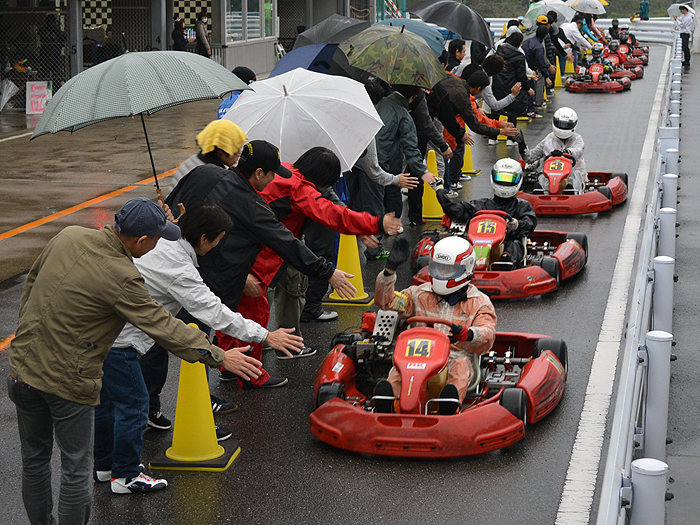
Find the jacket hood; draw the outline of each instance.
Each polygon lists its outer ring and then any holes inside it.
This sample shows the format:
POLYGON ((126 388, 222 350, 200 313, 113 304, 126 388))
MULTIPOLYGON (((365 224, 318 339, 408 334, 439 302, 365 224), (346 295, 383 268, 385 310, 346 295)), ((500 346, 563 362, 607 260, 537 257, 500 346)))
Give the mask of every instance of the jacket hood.
POLYGON ((509 43, 505 42, 500 45, 497 52, 507 60, 512 57, 522 53, 520 50, 509 43))

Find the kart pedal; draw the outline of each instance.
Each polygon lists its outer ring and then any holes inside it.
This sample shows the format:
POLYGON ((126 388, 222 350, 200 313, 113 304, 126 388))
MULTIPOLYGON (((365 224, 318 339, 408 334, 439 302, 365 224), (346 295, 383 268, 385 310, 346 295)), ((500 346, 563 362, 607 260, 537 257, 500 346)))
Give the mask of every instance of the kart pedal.
POLYGON ((377 314, 376 320, 372 336, 380 336, 384 338, 388 341, 393 341, 396 330, 398 324, 399 316, 398 312, 391 310, 379 310, 377 314))

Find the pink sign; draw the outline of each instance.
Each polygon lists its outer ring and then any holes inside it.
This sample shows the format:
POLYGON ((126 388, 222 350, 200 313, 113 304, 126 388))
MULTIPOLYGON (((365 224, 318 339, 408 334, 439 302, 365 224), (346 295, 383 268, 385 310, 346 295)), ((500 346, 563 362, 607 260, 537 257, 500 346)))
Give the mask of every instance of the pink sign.
POLYGON ((41 114, 45 109, 47 103, 52 97, 52 81, 31 81, 26 83, 26 114, 41 114))

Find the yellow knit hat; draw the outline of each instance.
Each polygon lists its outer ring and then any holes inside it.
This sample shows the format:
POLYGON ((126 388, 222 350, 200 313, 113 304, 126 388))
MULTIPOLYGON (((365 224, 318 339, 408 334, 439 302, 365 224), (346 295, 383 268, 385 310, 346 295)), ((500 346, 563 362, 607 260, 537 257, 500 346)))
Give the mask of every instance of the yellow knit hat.
POLYGON ((248 138, 245 132, 236 124, 228 120, 221 119, 210 122, 196 137, 197 143, 203 154, 211 153, 217 147, 232 157, 243 145, 248 138))

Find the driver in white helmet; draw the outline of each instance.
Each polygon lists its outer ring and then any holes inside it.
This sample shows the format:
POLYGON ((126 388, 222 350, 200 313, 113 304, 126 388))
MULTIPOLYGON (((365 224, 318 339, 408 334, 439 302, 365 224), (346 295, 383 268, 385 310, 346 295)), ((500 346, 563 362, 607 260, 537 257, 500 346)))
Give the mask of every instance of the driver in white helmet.
MULTIPOLYGON (((386 264, 386 269, 377 276, 375 288, 375 302, 382 309, 399 311, 400 317, 423 316, 436 317, 452 322, 452 328, 437 323, 434 328, 451 335, 447 382, 440 395, 440 399, 455 399, 457 403, 441 403, 439 413, 443 415, 450 415, 457 411, 468 390, 477 379, 478 356, 490 350, 495 340, 497 317, 490 299, 470 283, 474 270, 476 259, 473 247, 466 239, 454 236, 443 239, 435 244, 429 265, 431 282, 407 288, 399 293, 395 293, 396 270, 412 254, 408 242, 401 237, 396 240, 386 264)), ((375 396, 399 396, 401 387, 401 376, 393 367, 386 381, 379 382, 375 390, 375 396)), ((391 412, 395 403, 377 400, 374 408, 379 412, 391 412)))
MULTIPOLYGON (((585 189, 588 178, 585 161, 583 157, 585 146, 582 136, 575 132, 578 121, 577 113, 571 108, 565 107, 557 110, 553 116, 552 125, 553 131, 546 136, 534 149, 530 150, 525 143, 522 137, 518 137, 520 154, 527 163, 539 162, 538 171, 541 171, 541 167, 545 158, 550 155, 559 156, 566 153, 571 156, 574 163, 569 183, 577 193, 582 193, 585 189)), ((547 178, 541 173, 537 181, 544 190, 548 191, 549 185, 547 178)))
POLYGON ((502 158, 494 164, 491 174, 491 186, 495 197, 478 199, 467 202, 450 199, 445 191, 441 180, 436 181, 432 186, 436 191, 438 200, 447 216, 454 220, 467 223, 481 210, 499 210, 508 214, 507 223, 507 231, 504 243, 504 252, 500 261, 511 262, 519 266, 524 264, 525 249, 523 239, 529 236, 535 229, 538 221, 533 206, 528 201, 516 197, 523 180, 523 172, 520 163, 510 158, 502 158))

